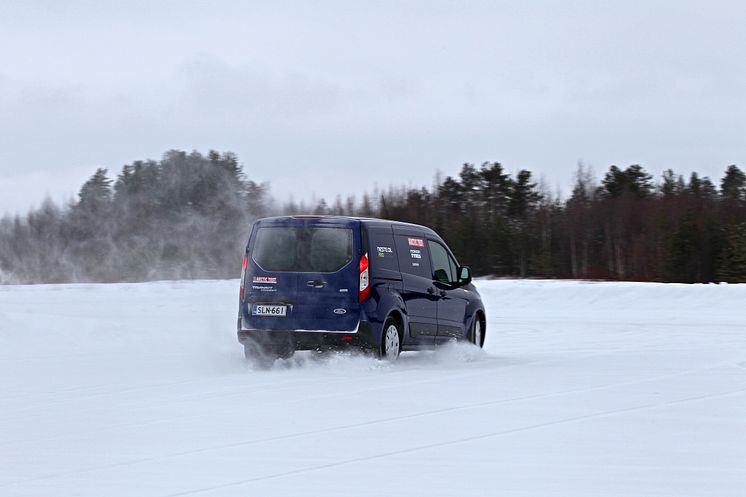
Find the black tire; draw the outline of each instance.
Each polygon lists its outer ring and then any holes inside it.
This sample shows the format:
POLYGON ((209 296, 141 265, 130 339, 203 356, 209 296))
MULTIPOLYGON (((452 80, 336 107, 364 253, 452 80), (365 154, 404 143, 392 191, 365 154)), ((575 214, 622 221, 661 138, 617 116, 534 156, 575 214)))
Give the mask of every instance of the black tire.
POLYGON ((481 319, 479 315, 476 315, 473 320, 470 332, 469 339, 470 342, 480 348, 482 348, 484 343, 485 331, 484 326, 481 319))
POLYGON ((378 354, 379 359, 393 362, 397 360, 401 352, 402 330, 399 324, 393 317, 389 317, 384 323, 382 337, 378 350, 378 354))

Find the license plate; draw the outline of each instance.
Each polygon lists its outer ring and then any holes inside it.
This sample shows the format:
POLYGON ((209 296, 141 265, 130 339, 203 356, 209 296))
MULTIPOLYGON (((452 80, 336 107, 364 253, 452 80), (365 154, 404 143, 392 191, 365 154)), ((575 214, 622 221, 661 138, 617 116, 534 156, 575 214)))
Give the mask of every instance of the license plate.
POLYGON ((287 305, 270 305, 258 304, 253 306, 251 314, 254 316, 274 316, 283 317, 287 315, 287 305))

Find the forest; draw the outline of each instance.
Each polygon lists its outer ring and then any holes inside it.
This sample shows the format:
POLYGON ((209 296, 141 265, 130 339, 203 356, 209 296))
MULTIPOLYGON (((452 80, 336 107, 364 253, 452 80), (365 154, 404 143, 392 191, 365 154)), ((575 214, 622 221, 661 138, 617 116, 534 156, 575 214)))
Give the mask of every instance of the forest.
POLYGON ((144 160, 125 165, 114 178, 101 167, 81 186, 77 200, 61 206, 49 200, 26 214, 0 218, 0 284, 133 281, 237 277, 244 246, 253 220, 267 215, 314 214, 375 217, 423 224, 436 230, 446 240, 461 264, 470 266, 475 275, 491 277, 570 278, 694 283, 699 282, 746 282, 746 174, 735 165, 728 166, 717 183, 694 172, 687 176, 668 169, 657 180, 640 165, 610 166, 599 180, 590 168, 578 165, 572 190, 566 200, 546 190, 528 169, 511 174, 498 162, 462 165, 457 175, 436 176, 432 187, 412 188, 394 186, 365 193, 362 198, 337 196, 332 203, 323 198, 310 204, 289 202, 280 205, 269 193, 269 185, 251 181, 235 153, 211 151, 207 153, 170 150, 159 160, 144 160))

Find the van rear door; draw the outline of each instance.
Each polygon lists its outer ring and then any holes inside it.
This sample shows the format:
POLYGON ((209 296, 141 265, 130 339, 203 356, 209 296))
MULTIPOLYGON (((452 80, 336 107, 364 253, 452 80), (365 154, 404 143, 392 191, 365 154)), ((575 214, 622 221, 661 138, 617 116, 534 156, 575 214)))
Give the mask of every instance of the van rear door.
POLYGON ((359 269, 360 247, 359 222, 350 222, 337 224, 325 223, 314 223, 309 220, 299 232, 300 242, 299 260, 304 271, 298 273, 298 290, 294 312, 297 324, 297 329, 339 331, 347 331, 355 328, 360 318, 360 306, 358 302, 359 269))
POLYGON ((361 317, 357 297, 360 249, 361 245, 359 221, 299 217, 295 218, 283 218, 261 222, 256 228, 249 249, 251 257, 247 277, 247 296, 244 316, 252 328, 269 330, 352 331, 361 317))

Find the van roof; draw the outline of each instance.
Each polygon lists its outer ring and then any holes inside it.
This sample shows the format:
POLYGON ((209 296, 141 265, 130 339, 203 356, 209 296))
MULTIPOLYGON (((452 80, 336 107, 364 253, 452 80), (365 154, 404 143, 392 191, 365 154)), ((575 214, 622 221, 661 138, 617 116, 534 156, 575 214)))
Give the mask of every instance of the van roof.
POLYGON ((358 221, 367 225, 380 225, 382 224, 391 225, 403 228, 410 228, 420 230, 436 236, 438 236, 432 229, 425 226, 409 223, 391 220, 364 217, 350 216, 311 215, 294 215, 290 216, 277 216, 258 219, 257 222, 268 223, 286 221, 292 219, 318 219, 324 221, 358 221))

